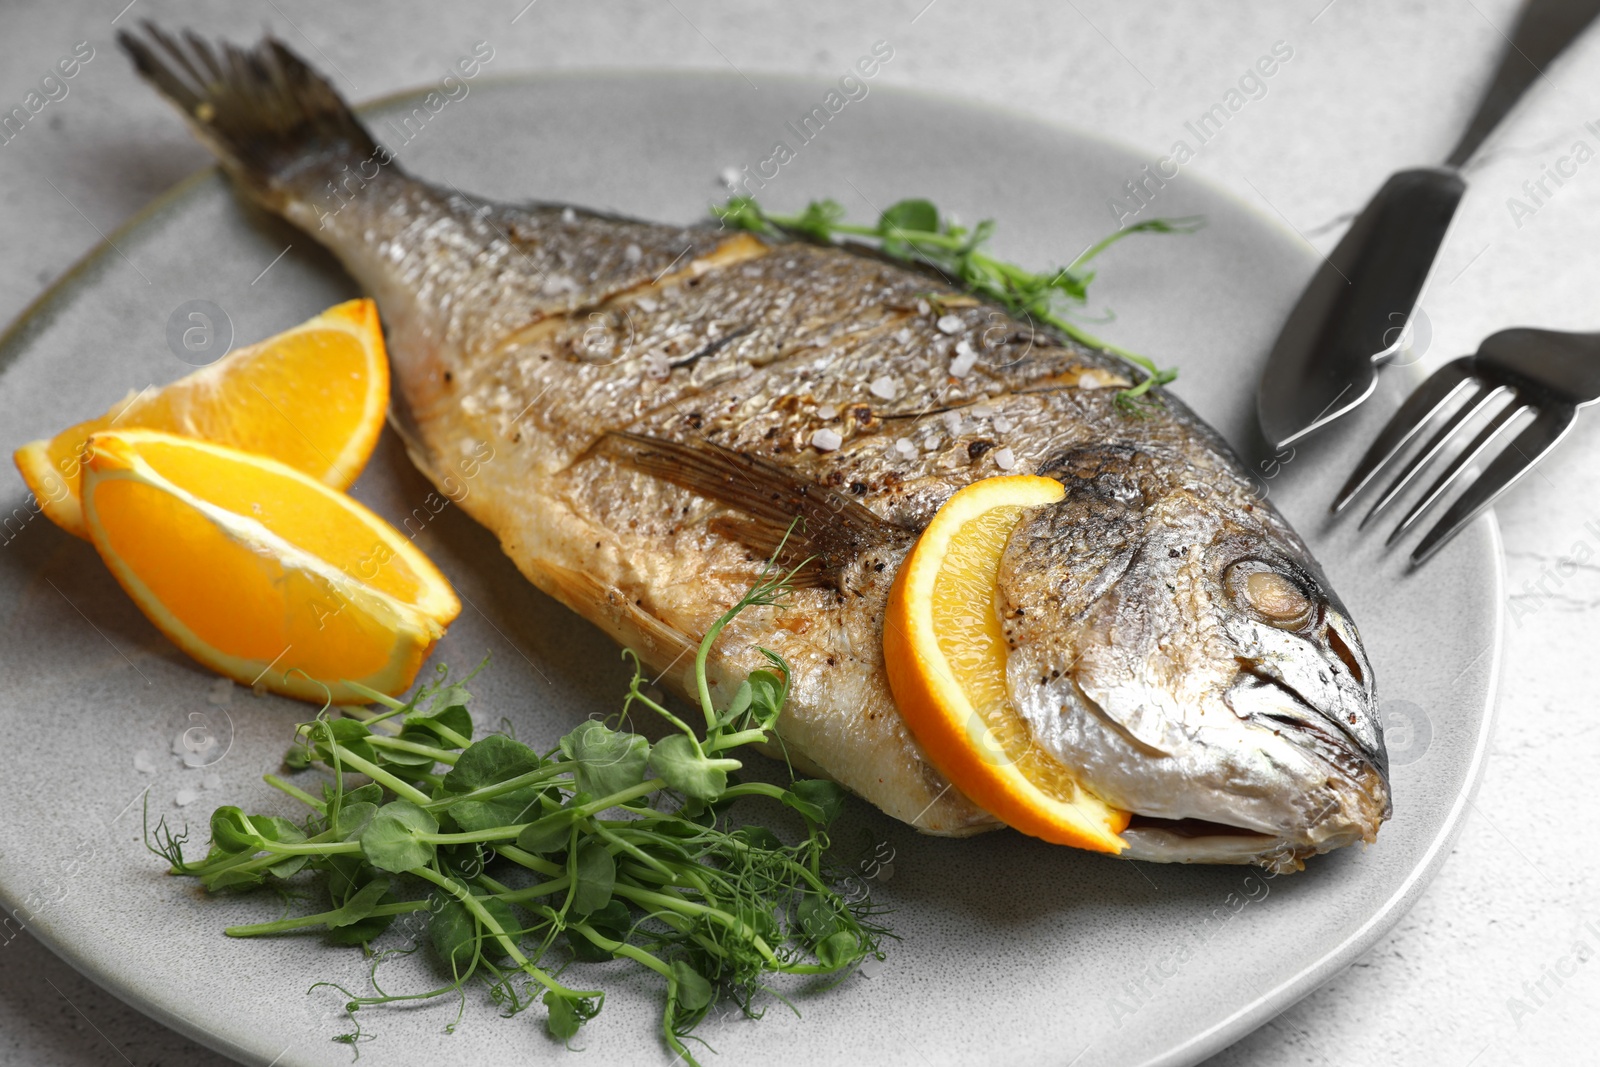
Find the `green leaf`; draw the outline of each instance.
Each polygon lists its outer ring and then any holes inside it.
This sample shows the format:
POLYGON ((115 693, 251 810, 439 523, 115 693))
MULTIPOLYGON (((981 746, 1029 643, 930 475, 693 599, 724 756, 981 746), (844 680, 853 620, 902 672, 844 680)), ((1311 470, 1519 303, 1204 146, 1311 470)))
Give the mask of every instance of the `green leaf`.
POLYGON ((473 725, 470 713, 466 706, 472 697, 462 681, 443 685, 435 690, 428 691, 428 706, 415 708, 404 716, 404 723, 408 726, 420 728, 451 747, 456 747, 440 731, 440 727, 468 739, 472 737, 473 725))
MULTIPOLYGON (((383 802, 383 787, 375 782, 370 782, 357 788, 345 790, 342 795, 342 803, 346 806, 363 803, 371 803, 375 808, 383 802)), ((322 789, 325 803, 331 805, 338 791, 332 783, 324 783, 322 789)))
POLYGON ((773 230, 756 200, 748 196, 736 196, 730 198, 724 205, 714 206, 710 209, 712 214, 735 228, 760 233, 768 233, 773 230))
POLYGON ((254 852, 261 847, 262 838, 249 817, 239 807, 228 805, 217 808, 213 813, 210 821, 211 839, 214 846, 228 853, 254 852))
POLYGON ((718 799, 727 788, 727 774, 725 770, 712 764, 704 754, 697 750, 691 738, 681 733, 668 736, 656 744, 650 754, 649 767, 654 775, 665 780, 668 786, 696 799, 709 802, 718 799))
POLYGON ((301 726, 307 733, 317 758, 331 764, 333 760, 331 744, 335 743, 361 758, 371 761, 378 759, 376 752, 366 739, 371 736, 371 728, 357 719, 341 718, 323 719, 301 726))
POLYGON ((577 816, 571 808, 555 811, 531 823, 519 835, 516 846, 527 851, 539 854, 546 854, 563 850, 570 844, 572 824, 577 816))
MULTIPOLYGON (((460 900, 452 897, 444 899, 429 921, 429 940, 440 958, 455 974, 461 974, 471 965, 474 953, 481 947, 483 958, 495 963, 508 957, 504 948, 493 935, 460 900)), ((478 897, 477 902, 513 940, 521 926, 510 906, 499 899, 478 897)))
POLYGON ((332 928, 348 926, 367 918, 378 905, 392 899, 388 879, 379 878, 368 883, 349 898, 340 908, 336 909, 327 921, 327 925, 332 928))
POLYGON ((699 1012, 711 1003, 714 988, 708 980, 685 961, 680 959, 673 962, 672 969, 675 980, 678 1006, 688 1012, 699 1012))
MULTIPOLYGON (((420 753, 380 746, 373 746, 382 765, 396 768, 401 772, 421 770, 429 771, 437 761, 435 757, 426 753, 420 753)), ((398 739, 418 744, 436 747, 440 744, 439 739, 433 732, 412 726, 405 726, 398 735, 398 739)))
POLYGON ((606 797, 633 787, 643 782, 649 755, 649 743, 640 735, 615 731, 595 720, 586 720, 560 740, 561 751, 578 765, 574 773, 578 789, 598 797, 606 797))
MULTIPOLYGON (((307 836, 301 828, 288 820, 277 816, 258 816, 252 816, 251 821, 257 831, 264 839, 284 843, 296 843, 305 841, 307 836)), ((267 869, 272 875, 279 878, 287 878, 304 868, 313 857, 303 854, 287 856, 267 869)))
POLYGON ((749 682, 752 689, 752 718, 756 725, 764 729, 771 729, 777 719, 786 699, 788 686, 786 678, 774 672, 762 669, 750 673, 749 682))
POLYGON ((563 1041, 569 1040, 579 1032, 582 1021, 572 1001, 552 990, 546 992, 542 999, 548 1010, 546 1025, 552 1036, 563 1041))
POLYGON ((616 872, 615 859, 605 847, 597 842, 589 841, 581 843, 576 854, 574 885, 571 910, 578 915, 587 915, 604 907, 612 901, 616 872))
POLYGON ((389 915, 367 917, 345 926, 329 929, 326 936, 328 941, 333 944, 343 946, 365 945, 377 938, 394 922, 396 916, 389 915))
POLYGON ((450 805, 446 810, 453 821, 464 831, 475 831, 516 825, 533 821, 541 814, 540 798, 544 790, 538 786, 530 786, 483 801, 461 801, 450 805))
POLYGON ((734 832, 734 836, 742 840, 752 848, 765 851, 778 851, 784 847, 780 839, 769 828, 753 825, 747 825, 734 832))
POLYGON ((927 199, 914 198, 902 200, 892 205, 882 213, 878 222, 879 233, 892 238, 896 231, 935 233, 939 232, 939 217, 937 207, 927 199))
POLYGON ((794 781, 782 799, 785 804, 799 811, 813 821, 824 827, 831 824, 841 813, 844 807, 847 795, 843 787, 831 781, 802 779, 794 781))
POLYGON ((840 930, 840 917, 837 909, 832 902, 815 893, 807 893, 800 900, 797 917, 802 931, 806 938, 819 945, 829 937, 840 930))
POLYGON ((463 793, 502 782, 538 770, 543 764, 537 753, 527 746, 501 734, 490 734, 463 750, 455 765, 443 780, 444 789, 453 793, 463 793))
POLYGON ((438 823, 431 814, 409 801, 395 800, 380 808, 360 837, 362 853, 373 866, 381 870, 399 873, 423 867, 433 858, 435 847, 432 843, 419 839, 417 835, 437 833, 438 823))
POLYGON ((351 840, 359 837, 365 830, 379 810, 375 803, 364 802, 346 803, 341 806, 334 831, 336 837, 343 841, 351 840))
POLYGON ((810 201, 801 215, 785 223, 785 228, 799 235, 821 242, 826 242, 832 239, 836 225, 844 216, 845 212, 842 206, 830 199, 819 201, 810 201))
POLYGON ((828 936, 817 944, 815 953, 820 963, 829 969, 836 970, 848 965, 860 956, 862 950, 857 937, 849 931, 841 930, 828 936))
POLYGON ((741 683, 729 705, 717 719, 718 726, 727 726, 737 721, 751 707, 753 696, 753 689, 748 679, 741 683))
POLYGON ((429 941, 439 958, 453 974, 459 975, 471 965, 478 941, 478 924, 464 904, 453 898, 437 901, 437 908, 433 910, 428 926, 429 941))

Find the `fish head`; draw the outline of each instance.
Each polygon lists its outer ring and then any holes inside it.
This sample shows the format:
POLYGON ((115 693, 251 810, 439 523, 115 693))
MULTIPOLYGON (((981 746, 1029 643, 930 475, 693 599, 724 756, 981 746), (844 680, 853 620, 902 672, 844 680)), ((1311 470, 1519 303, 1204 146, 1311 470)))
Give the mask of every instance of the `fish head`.
POLYGON ((1301 542, 1270 506, 1227 470, 1199 469, 1122 445, 1077 448, 1041 471, 1067 485, 1063 501, 1027 512, 1012 534, 999 564, 996 607, 1007 642, 1007 686, 1013 705, 1030 726, 1032 741, 1067 766, 1090 792, 1135 815, 1124 837, 1134 858, 1206 862, 1255 862, 1274 869, 1298 869, 1304 856, 1371 839, 1390 811, 1388 771, 1371 667, 1356 628, 1301 542))

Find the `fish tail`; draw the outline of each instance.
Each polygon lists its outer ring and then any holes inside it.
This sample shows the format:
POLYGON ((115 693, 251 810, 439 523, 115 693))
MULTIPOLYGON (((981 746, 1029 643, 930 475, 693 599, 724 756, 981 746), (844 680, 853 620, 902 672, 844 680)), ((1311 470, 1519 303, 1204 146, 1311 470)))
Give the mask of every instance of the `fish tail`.
POLYGON ((227 43, 212 44, 189 30, 179 39, 145 21, 143 37, 122 31, 117 38, 143 77, 180 110, 196 135, 216 154, 222 166, 240 186, 269 207, 280 211, 290 200, 324 184, 343 169, 383 153, 382 164, 390 161, 333 87, 276 38, 268 36, 253 48, 243 49, 227 43))

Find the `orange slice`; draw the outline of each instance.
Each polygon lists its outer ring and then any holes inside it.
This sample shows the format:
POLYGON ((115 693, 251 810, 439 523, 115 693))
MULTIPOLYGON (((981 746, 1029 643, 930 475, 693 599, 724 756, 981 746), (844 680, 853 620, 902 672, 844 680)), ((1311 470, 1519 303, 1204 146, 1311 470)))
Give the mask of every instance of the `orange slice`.
POLYGON ((1050 478, 1022 475, 985 478, 958 491, 941 507, 900 568, 890 594, 882 642, 888 676, 901 715, 934 765, 976 804, 1017 830, 1056 843, 1115 854, 1127 846, 1118 836, 1128 823, 1128 813, 1112 808, 1077 782, 1070 768, 1033 744, 1030 727, 1011 705, 1006 685, 1006 647, 994 601, 999 563, 1008 538, 1026 508, 1060 501, 1065 488, 1050 478))
POLYGON ((29 442, 14 453, 16 465, 47 516, 66 531, 87 539, 77 490, 88 435, 104 429, 151 428, 196 437, 272 457, 336 489, 352 485, 373 451, 385 419, 389 389, 387 357, 375 305, 363 298, 338 305, 292 329, 240 350, 164 387, 130 394, 102 416, 70 427, 50 439, 29 442))
POLYGON ((83 516, 92 542, 119 582, 156 626, 195 660, 246 685, 261 684, 282 694, 313 701, 365 702, 344 679, 393 695, 404 691, 461 607, 447 580, 406 537, 354 500, 273 459, 155 430, 117 430, 90 435, 82 476, 83 516))

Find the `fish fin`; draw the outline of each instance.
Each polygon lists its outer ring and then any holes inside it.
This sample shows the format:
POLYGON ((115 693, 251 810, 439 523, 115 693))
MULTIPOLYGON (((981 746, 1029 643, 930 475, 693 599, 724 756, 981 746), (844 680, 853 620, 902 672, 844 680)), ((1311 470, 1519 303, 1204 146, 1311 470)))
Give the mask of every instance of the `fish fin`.
POLYGON ((253 48, 243 49, 228 43, 212 44, 189 30, 179 40, 146 20, 143 37, 124 31, 117 38, 140 74, 180 110, 198 137, 217 155, 223 167, 247 190, 271 206, 282 202, 285 182, 321 184, 322 179, 308 172, 307 160, 322 158, 347 164, 380 154, 372 138, 332 86, 275 37, 268 36, 253 48))
POLYGON ((798 478, 791 471, 709 442, 690 444, 622 431, 608 433, 605 448, 640 470, 744 513, 744 520, 724 525, 725 531, 757 551, 772 555, 787 536, 783 554, 796 562, 812 558, 823 581, 834 584, 842 568, 863 551, 909 537, 906 531, 832 488, 798 478))
POLYGON ((828 578, 815 555, 808 555, 793 533, 786 529, 779 530, 770 524, 734 515, 720 515, 711 519, 707 525, 712 532, 739 542, 761 556, 773 560, 779 569, 792 572, 789 583, 793 587, 817 587, 829 584, 828 578))

